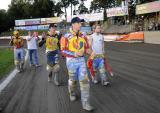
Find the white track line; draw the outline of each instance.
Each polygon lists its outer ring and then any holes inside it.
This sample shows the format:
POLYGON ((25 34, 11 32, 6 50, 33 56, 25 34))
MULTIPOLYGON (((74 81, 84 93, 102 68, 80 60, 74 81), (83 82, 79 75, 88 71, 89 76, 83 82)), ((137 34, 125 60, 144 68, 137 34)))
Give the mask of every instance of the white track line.
MULTIPOLYGON (((18 73, 16 69, 14 69, 9 75, 0 85, 0 94, 2 91, 10 82, 16 75, 18 73)), ((28 51, 25 49, 26 52, 25 61, 26 62, 28 58, 28 51)))

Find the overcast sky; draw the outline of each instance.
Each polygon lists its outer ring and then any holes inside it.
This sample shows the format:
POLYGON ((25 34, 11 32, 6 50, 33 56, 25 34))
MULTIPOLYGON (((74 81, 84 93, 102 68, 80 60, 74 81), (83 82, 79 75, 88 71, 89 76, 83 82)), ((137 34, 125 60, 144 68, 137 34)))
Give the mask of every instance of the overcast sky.
POLYGON ((8 7, 8 6, 11 2, 11 0, 0 0, 0 9, 6 9, 7 11, 8 7))

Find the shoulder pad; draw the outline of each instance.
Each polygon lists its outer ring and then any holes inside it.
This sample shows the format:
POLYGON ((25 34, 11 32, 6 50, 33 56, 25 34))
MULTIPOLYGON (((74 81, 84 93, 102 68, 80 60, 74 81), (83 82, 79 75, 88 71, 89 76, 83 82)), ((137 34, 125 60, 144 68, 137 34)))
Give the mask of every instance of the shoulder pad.
POLYGON ((84 38, 88 37, 87 36, 86 33, 81 33, 81 37, 84 38))
POLYGON ((72 35, 72 33, 68 33, 64 35, 64 38, 70 38, 72 35))
POLYGON ((60 31, 56 31, 57 35, 61 34, 60 33, 60 31))
POLYGON ((81 32, 82 35, 86 36, 87 35, 86 32, 81 32))

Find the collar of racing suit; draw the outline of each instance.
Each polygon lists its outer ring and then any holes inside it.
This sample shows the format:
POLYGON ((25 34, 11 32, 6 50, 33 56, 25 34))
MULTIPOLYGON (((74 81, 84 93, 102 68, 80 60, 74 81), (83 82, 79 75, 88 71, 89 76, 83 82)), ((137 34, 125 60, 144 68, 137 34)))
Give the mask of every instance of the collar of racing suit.
POLYGON ((77 38, 83 34, 79 31, 77 32, 76 32, 72 30, 70 30, 71 34, 75 36, 77 36, 77 38))

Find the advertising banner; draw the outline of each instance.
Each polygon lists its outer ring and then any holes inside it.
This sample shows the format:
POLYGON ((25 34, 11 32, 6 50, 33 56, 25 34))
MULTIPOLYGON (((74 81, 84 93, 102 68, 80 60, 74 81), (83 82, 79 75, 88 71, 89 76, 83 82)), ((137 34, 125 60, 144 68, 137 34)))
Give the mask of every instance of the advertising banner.
POLYGON ((37 30, 37 26, 25 26, 25 30, 37 30))
POLYGON ((46 18, 41 18, 41 24, 47 24, 46 18))
POLYGON ((121 16, 128 15, 128 6, 123 6, 125 7, 120 7, 110 8, 106 10, 107 14, 107 18, 108 17, 121 16))
POLYGON ((15 20, 15 25, 17 26, 21 26, 25 25, 25 21, 23 20, 15 20))
POLYGON ((36 25, 40 24, 40 19, 25 19, 25 25, 36 25))
POLYGON ((80 31, 84 33, 91 34, 92 30, 90 26, 84 26, 86 27, 81 27, 80 31))
POLYGON ((31 19, 17 20, 15 20, 15 26, 26 26, 37 25, 44 24, 57 23, 61 22, 63 20, 59 17, 52 17, 50 18, 45 18, 31 19))
POLYGON ((15 30, 25 30, 25 26, 21 26, 23 27, 14 27, 15 30))
POLYGON ((37 26, 22 26, 14 27, 14 29, 19 30, 47 30, 49 27, 49 25, 37 25, 39 26, 35 25, 37 26))
MULTIPOLYGON (((73 15, 73 17, 78 17, 85 20, 86 22, 99 21, 103 21, 104 20, 104 16, 103 13, 95 13, 93 14, 83 14, 77 15, 73 15)), ((68 16, 67 18, 67 22, 71 22, 71 16, 68 16)))
POLYGON ((19 30, 37 30, 38 27, 36 26, 23 26, 21 27, 14 27, 14 29, 19 30))
POLYGON ((137 5, 136 8, 136 14, 138 15, 139 14, 143 14, 155 12, 159 12, 160 10, 160 1, 156 1, 154 2, 147 3, 145 4, 137 5))
POLYGON ((52 23, 58 23, 62 21, 63 20, 59 17, 53 17, 51 18, 46 18, 46 22, 47 24, 52 23))
POLYGON ((18 26, 32 25, 36 25, 40 24, 40 19, 26 19, 22 20, 15 20, 15 25, 18 26))
POLYGON ((45 30, 49 29, 49 25, 39 25, 38 28, 38 30, 45 30))

